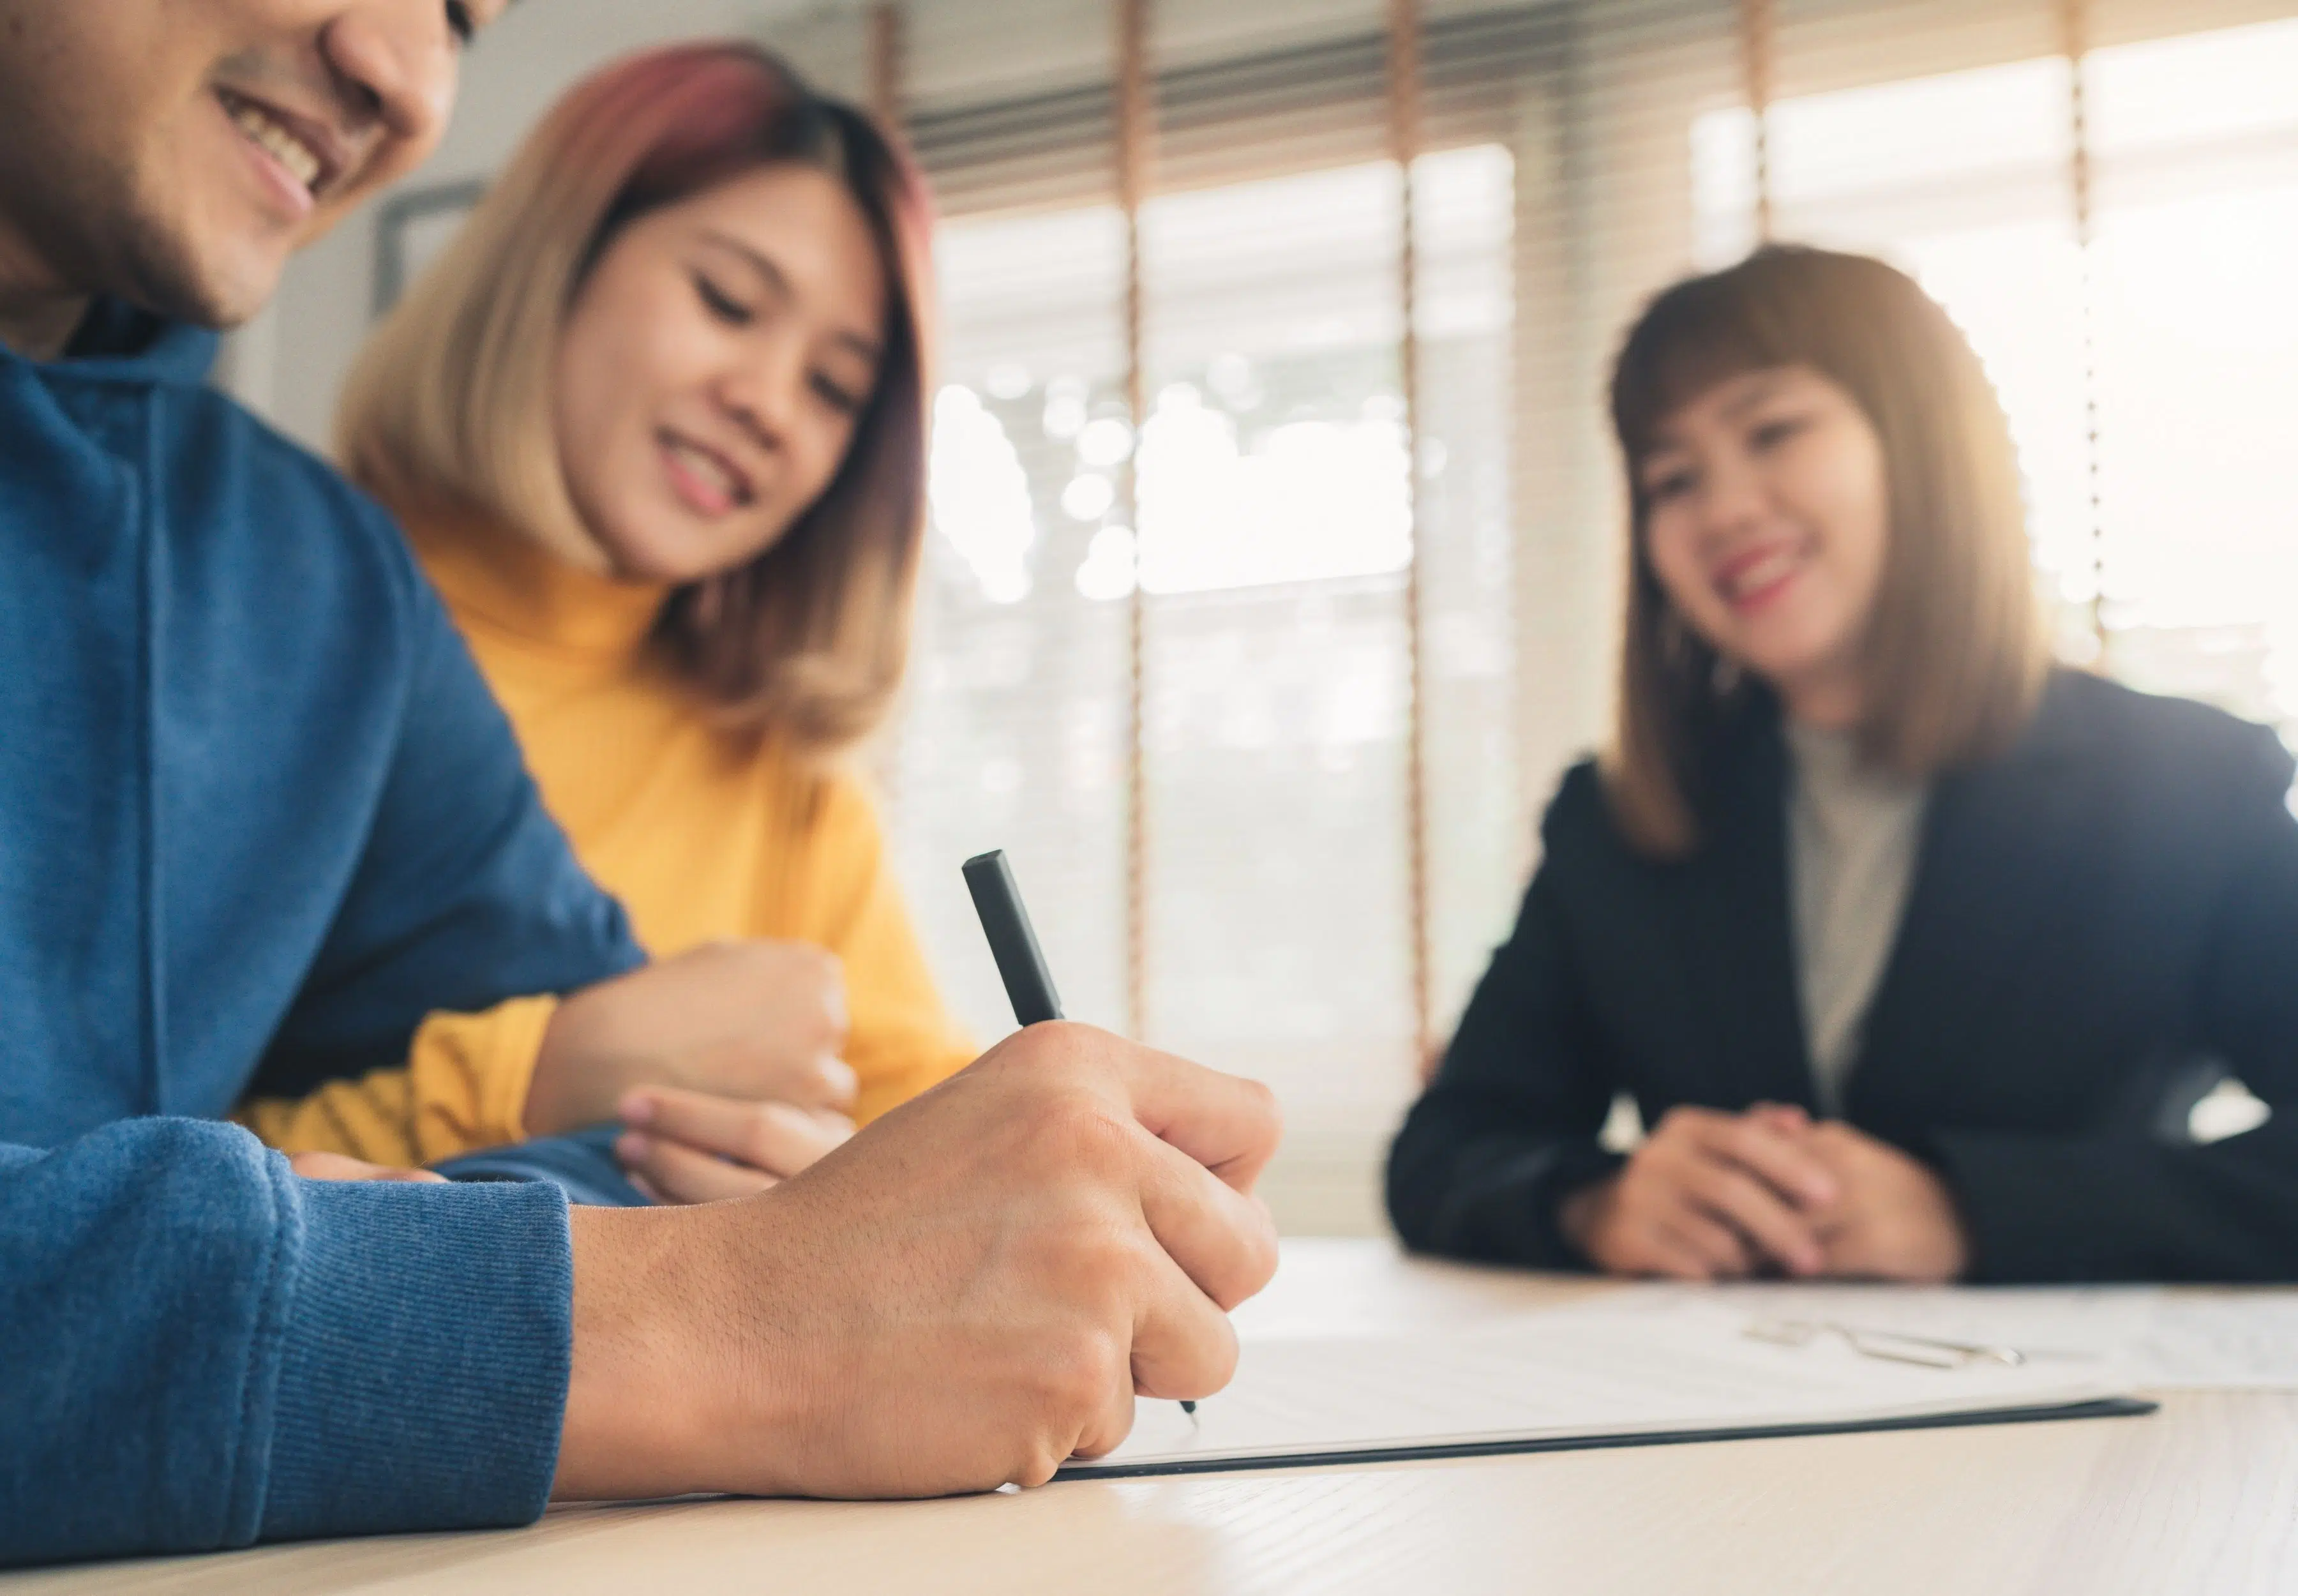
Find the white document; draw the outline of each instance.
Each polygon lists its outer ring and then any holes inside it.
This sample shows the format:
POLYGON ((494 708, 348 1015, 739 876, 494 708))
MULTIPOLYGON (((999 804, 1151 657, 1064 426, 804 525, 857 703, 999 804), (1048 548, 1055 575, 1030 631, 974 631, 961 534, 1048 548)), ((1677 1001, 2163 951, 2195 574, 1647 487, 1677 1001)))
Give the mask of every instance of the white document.
POLYGON ((1639 1286, 1601 1299, 1624 1309, 1639 1302, 1653 1311, 1682 1300, 1722 1302, 1753 1318, 1803 1319, 2018 1348, 2038 1362, 2088 1369, 2125 1389, 2298 1389, 2298 1292, 2286 1290, 2137 1286, 2038 1287, 1945 1287, 1769 1284, 1712 1287, 1639 1286))
POLYGON ((1632 1292, 1509 1317, 1507 1320, 1436 1335, 1248 1338, 1235 1382, 1188 1417, 1173 1402, 1140 1401, 1132 1436, 1107 1460, 1070 1465, 1064 1476, 1252 1460, 1284 1460, 1688 1432, 1757 1432, 1781 1426, 1854 1425, 1936 1416, 2074 1405, 2115 1393, 2089 1369, 2044 1365, 1927 1368, 1863 1355, 1838 1336, 1790 1345, 1754 1338, 1745 1308, 1697 1296, 1655 1298, 1632 1292))

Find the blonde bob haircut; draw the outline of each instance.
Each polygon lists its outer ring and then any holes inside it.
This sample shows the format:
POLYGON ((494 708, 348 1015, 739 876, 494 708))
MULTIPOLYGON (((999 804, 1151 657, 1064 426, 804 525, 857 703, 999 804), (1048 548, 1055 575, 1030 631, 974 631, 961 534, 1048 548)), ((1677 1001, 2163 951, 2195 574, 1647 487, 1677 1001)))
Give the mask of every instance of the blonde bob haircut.
POLYGON ((574 89, 531 135, 435 266, 423 276, 368 343, 350 378, 337 418, 336 449, 348 474, 404 517, 452 523, 475 519, 525 533, 552 548, 581 547, 587 538, 568 493, 554 436, 550 392, 563 325, 589 269, 627 221, 765 164, 798 161, 830 172, 852 194, 877 238, 891 287, 885 351, 876 385, 833 482, 772 547, 746 565, 676 589, 665 604, 648 646, 732 731, 771 737, 799 757, 832 757, 872 732, 890 707, 905 666, 925 517, 930 215, 926 188, 909 159, 859 110, 814 93, 782 61, 753 45, 729 42, 676 45, 614 63, 574 89))
POLYGON ((1888 541, 1877 598, 1864 642, 1864 715, 1857 736, 1871 764, 1919 780, 2004 752, 2030 720, 2048 665, 2047 633, 2034 587, 2019 469, 2006 417, 1976 355, 1946 312, 1904 274, 1873 259, 1803 247, 1767 247, 1727 270, 1681 282, 1655 299, 1627 336, 1613 376, 1611 414, 1627 471, 1633 533, 1615 727, 1601 768, 1613 816, 1633 846, 1652 858, 1682 858, 1697 851, 1706 762, 1755 690, 1674 613, 1652 565, 1640 467, 1671 414, 1721 382, 1750 371, 1801 365, 1847 390, 1880 437, 1887 480, 1888 541))

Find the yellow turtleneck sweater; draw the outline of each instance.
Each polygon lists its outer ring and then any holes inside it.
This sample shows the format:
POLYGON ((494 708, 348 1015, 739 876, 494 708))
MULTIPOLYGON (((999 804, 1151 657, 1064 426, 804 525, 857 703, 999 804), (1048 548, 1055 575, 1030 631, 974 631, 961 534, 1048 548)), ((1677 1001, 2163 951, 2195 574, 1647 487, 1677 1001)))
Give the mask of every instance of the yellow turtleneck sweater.
MULTIPOLYGON (((887 862, 873 807, 854 777, 805 772, 771 748, 744 747, 713 728, 696 702, 651 666, 641 648, 665 591, 581 571, 525 540, 497 530, 413 525, 409 537, 513 724, 544 800, 591 875, 626 905, 641 944, 664 957, 717 938, 760 938, 814 943, 842 960, 850 1021, 845 1058, 860 1078, 856 1118, 867 1121, 961 1068, 974 1053, 939 1001, 887 862)), ((408 1065, 327 1086, 306 1098, 252 1100, 238 1117, 281 1151, 334 1151, 391 1164, 417 1164, 520 1138, 527 1087, 554 998, 518 998, 479 1015, 433 1014, 416 1035, 408 1065)))

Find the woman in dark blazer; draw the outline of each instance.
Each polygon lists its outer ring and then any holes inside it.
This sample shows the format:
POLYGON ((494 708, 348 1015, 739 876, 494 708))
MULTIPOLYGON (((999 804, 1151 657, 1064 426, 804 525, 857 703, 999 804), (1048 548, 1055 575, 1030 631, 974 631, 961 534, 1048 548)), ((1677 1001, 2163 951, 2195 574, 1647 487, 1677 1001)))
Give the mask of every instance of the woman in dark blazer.
POLYGON ((1911 282, 1878 262, 1807 250, 1772 250, 1661 296, 1628 339, 1614 382, 1614 418, 1630 468, 1634 540, 1617 730, 1607 756, 1569 772, 1545 819, 1543 861, 1434 1078, 1391 1150, 1388 1207, 1408 1245, 1466 1258, 1707 1279, 1760 1274, 2005 1281, 2298 1278, 2298 826, 2287 805, 2293 763, 2270 732, 2194 703, 2150 697, 2046 664, 2008 426, 1961 334, 1911 282), (2202 1146, 2156 1112, 2170 1081, 2211 1065, 2232 1072, 2276 1113, 2259 1129, 2202 1146), (1652 1133, 1625 1158, 1600 1150, 1597 1133, 1617 1091, 1632 1093, 1652 1133))

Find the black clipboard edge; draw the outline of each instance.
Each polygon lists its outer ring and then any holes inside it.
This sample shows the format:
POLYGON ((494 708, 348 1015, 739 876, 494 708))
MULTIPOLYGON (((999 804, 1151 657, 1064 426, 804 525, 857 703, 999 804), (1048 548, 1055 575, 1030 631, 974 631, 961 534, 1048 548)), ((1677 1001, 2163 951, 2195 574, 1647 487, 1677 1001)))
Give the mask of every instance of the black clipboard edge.
POLYGON ((2063 1403, 1863 1420, 1800 1423, 1744 1427, 1483 1441, 1307 1454, 1216 1459, 1185 1459, 1128 1465, 1063 1467, 1054 1476, 1054 1481, 1116 1479, 1372 1464, 1808 1436, 2146 1416, 2158 1410, 2159 1403, 2143 1399, 2118 1397, 2063 1403))

